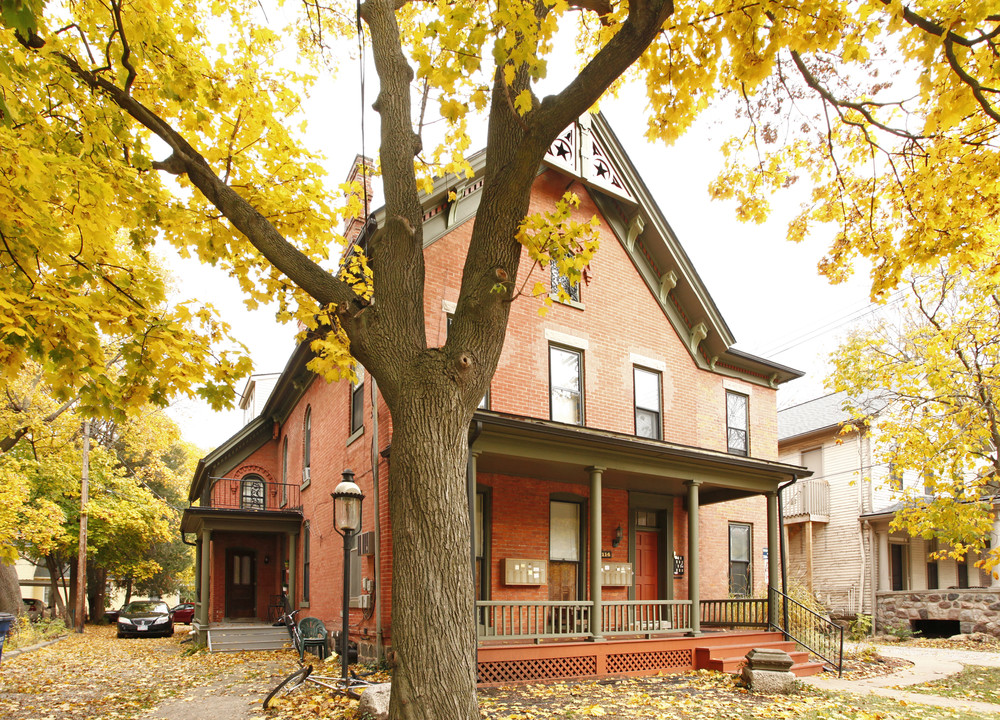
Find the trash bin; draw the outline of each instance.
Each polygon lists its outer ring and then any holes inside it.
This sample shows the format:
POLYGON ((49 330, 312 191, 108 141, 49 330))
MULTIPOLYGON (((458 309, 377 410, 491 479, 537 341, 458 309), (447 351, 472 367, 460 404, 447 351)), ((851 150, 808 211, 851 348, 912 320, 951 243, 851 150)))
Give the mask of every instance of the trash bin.
POLYGON ((15 619, 14 615, 7 613, 0 613, 0 661, 2 661, 2 653, 4 641, 11 624, 15 619))

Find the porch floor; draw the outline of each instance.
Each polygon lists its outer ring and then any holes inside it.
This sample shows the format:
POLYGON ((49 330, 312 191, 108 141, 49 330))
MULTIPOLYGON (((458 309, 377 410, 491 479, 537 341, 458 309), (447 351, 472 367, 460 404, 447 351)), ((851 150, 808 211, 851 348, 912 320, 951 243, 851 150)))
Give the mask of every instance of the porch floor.
POLYGON ((761 631, 713 631, 694 637, 681 635, 650 638, 619 639, 596 642, 589 641, 529 644, 483 645, 478 650, 478 681, 480 685, 495 685, 547 680, 593 678, 620 675, 650 675, 662 672, 679 673, 700 669, 711 669, 738 673, 744 655, 755 647, 781 648, 790 654, 794 663, 792 670, 797 676, 813 675, 823 670, 823 663, 811 662, 806 652, 796 650, 794 642, 785 641, 781 633, 761 631))

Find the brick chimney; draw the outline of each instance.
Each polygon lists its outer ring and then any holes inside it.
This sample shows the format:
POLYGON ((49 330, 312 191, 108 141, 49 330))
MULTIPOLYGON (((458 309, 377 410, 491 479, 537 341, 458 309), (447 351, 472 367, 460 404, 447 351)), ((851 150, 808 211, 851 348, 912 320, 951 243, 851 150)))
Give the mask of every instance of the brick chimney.
POLYGON ((360 199, 364 211, 360 217, 349 219, 346 224, 344 234, 349 246, 356 241, 367 221, 369 215, 373 192, 371 179, 374 168, 373 160, 358 154, 354 160, 351 170, 346 179, 348 183, 357 182, 362 185, 363 193, 360 199))

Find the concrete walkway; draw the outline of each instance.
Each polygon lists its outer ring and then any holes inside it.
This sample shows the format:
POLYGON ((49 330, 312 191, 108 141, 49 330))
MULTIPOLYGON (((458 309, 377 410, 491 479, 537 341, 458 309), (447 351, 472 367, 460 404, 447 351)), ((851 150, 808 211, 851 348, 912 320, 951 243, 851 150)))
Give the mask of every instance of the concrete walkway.
POLYGON ((1000 667, 1000 653, 886 645, 877 645, 878 652, 882 655, 904 659, 914 663, 911 667, 889 675, 859 680, 849 680, 819 675, 803 678, 803 682, 820 689, 861 694, 872 694, 912 703, 993 713, 1000 717, 1000 704, 987 703, 950 697, 936 696, 896 689, 901 686, 915 685, 942 679, 959 672, 966 665, 1000 667))

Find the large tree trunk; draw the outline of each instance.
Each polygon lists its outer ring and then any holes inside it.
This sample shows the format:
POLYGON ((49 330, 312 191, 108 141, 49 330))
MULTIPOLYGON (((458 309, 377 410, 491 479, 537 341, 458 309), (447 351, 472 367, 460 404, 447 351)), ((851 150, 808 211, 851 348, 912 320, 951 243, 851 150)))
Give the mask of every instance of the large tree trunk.
POLYGON ((0 563, 0 612, 12 614, 16 616, 21 614, 23 602, 22 603, 19 583, 15 566, 0 563))
POLYGON ((96 567, 90 565, 87 570, 87 597, 89 608, 89 621, 92 623, 100 623, 103 619, 105 611, 105 603, 107 572, 104 568, 96 567))
POLYGON ((47 568, 50 575, 50 583, 53 606, 52 618, 59 617, 63 619, 68 628, 71 624, 71 619, 69 616, 62 591, 63 584, 62 563, 58 555, 50 555, 45 558, 47 568))
POLYGON ((465 472, 468 449, 468 411, 458 408, 458 393, 417 383, 393 409, 392 453, 389 464, 389 500, 393 540, 392 611, 392 646, 396 656, 390 711, 390 720, 437 720, 441 718, 474 718, 479 716, 476 695, 476 647, 473 578, 469 552, 470 536, 465 472))

